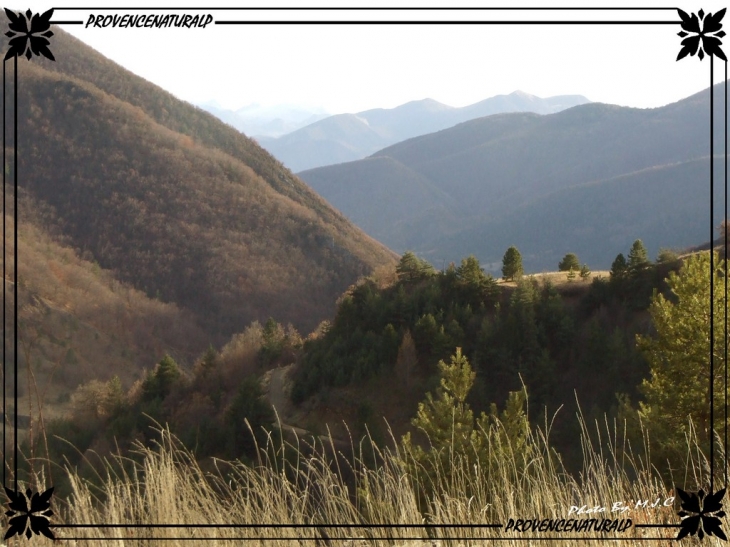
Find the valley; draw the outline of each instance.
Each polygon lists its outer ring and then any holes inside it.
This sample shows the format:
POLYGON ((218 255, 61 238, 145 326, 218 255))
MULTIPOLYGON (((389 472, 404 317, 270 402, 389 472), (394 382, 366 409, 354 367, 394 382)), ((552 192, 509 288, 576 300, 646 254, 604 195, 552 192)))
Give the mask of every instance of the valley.
MULTIPOLYGON (((349 115, 291 109, 289 122, 254 106, 231 113, 210 105, 226 122, 129 72, 60 29, 54 33, 54 60, 18 64, 18 138, 5 153, 19 152, 17 197, 11 190, 6 199, 6 261, 16 249, 12 233, 18 228, 18 279, 5 275, 5 315, 18 308, 17 326, 6 328, 6 385, 19 384, 13 410, 20 416, 23 481, 62 462, 79 475, 55 474, 58 497, 107 484, 93 461, 107 465, 121 454, 121 470, 143 468, 158 448, 181 459, 171 467, 199 471, 233 499, 233 483, 266 476, 294 497, 302 495, 301 514, 312 522, 326 522, 326 494, 311 485, 339 480, 337 505, 372 523, 393 518, 383 507, 399 506, 386 492, 398 492, 412 504, 408 518, 433 514, 454 483, 474 497, 487 476, 503 486, 528 477, 535 485, 563 479, 560 504, 571 502, 569 480, 593 464, 601 481, 620 472, 623 487, 670 484, 674 471, 697 465, 683 435, 706 445, 713 432, 705 414, 704 339, 709 329, 707 303, 719 317, 728 307, 719 290, 709 295, 707 278, 722 281, 728 270, 718 256, 711 273, 708 250, 723 252, 724 240, 709 242, 709 172, 724 180, 724 159, 708 155, 708 89, 666 106, 644 110, 592 102, 578 94, 541 98, 517 91, 457 109, 429 99, 349 115), (626 471, 631 446, 643 447, 647 428, 652 428, 652 452, 639 456, 650 472, 626 471), (269 134, 249 135, 232 126, 243 121, 269 134), (614 470, 605 471, 603 453, 615 455, 614 470), (608 438, 595 424, 615 424, 608 438), (696 431, 684 422, 688 415, 699 419, 696 431), (221 464, 228 474, 212 479, 221 464), (17 379, 7 365, 18 361, 17 379), (626 443, 618 445, 619 423, 626 443), (532 462, 544 475, 534 478, 532 462)), ((719 192, 712 206, 717 220, 724 218, 719 192)), ((715 119, 716 142, 722 142, 723 118, 715 119)))

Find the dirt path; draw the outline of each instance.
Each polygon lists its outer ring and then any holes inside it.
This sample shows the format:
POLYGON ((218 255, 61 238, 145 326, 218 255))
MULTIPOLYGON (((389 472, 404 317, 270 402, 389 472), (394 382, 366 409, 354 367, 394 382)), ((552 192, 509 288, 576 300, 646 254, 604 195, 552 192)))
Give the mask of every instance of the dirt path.
POLYGON ((289 376, 294 364, 288 366, 276 368, 267 373, 268 377, 266 383, 268 384, 267 397, 269 402, 274 408, 277 414, 279 422, 275 426, 280 426, 285 431, 295 434, 300 440, 309 437, 315 437, 326 446, 333 441, 338 450, 344 450, 348 449, 350 445, 345 441, 338 439, 330 439, 327 436, 319 435, 305 429, 288 424, 295 410, 289 398, 288 391, 291 380, 289 376))
POLYGON ((286 385, 289 381, 289 373, 294 365, 293 364, 285 367, 281 367, 271 370, 268 375, 268 388, 267 397, 269 402, 274 408, 277 414, 279 423, 273 425, 280 425, 284 430, 293 432, 300 437, 308 435, 312 435, 312 433, 304 429, 287 424, 293 409, 287 393, 286 385))

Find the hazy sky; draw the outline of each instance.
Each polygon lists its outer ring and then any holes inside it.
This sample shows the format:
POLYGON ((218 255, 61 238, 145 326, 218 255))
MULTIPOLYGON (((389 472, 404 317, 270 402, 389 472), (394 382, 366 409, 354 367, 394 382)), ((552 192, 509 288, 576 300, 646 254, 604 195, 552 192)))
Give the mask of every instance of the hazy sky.
MULTIPOLYGON (((254 103, 270 104, 287 103, 325 107, 330 113, 353 112, 375 107, 393 107, 405 102, 429 97, 453 106, 464 106, 497 94, 521 90, 543 97, 561 94, 583 94, 591 100, 638 107, 660 106, 680 99, 709 86, 709 59, 700 62, 696 57, 675 61, 680 48, 679 25, 570 26, 488 25, 260 25, 230 26, 212 25, 204 29, 94 29, 68 25, 63 28, 128 69, 190 102, 214 100, 231 109, 254 103)), ((621 19, 678 20, 677 11, 603 12, 496 12, 409 12, 405 18, 460 19, 621 19)), ((249 12, 211 11, 217 21, 253 18, 296 20, 308 17, 319 19, 372 19, 383 16, 383 12, 249 12)), ((87 20, 90 14, 120 14, 125 12, 93 10, 76 11, 56 10, 55 20, 87 20)), ((520 4, 504 0, 498 3, 461 1, 454 6, 551 6, 536 0, 520 4)), ((683 10, 713 12, 725 6, 722 2, 682 3, 683 10)), ((98 5, 98 2, 60 1, 35 4, 32 9, 40 12, 50 7, 98 5)), ((270 2, 208 0, 214 6, 272 6, 270 2)), ((317 6, 377 6, 372 2, 317 2, 317 6)), ((202 2, 158 1, 155 6, 201 6, 202 2)), ((404 1, 378 4, 405 6, 449 5, 404 1)), ((669 3, 651 0, 636 5, 660 7, 669 3)), ((627 6, 635 3, 606 1, 601 6, 627 6)), ((139 6, 142 2, 117 1, 114 6, 139 6)), ((284 6, 310 6, 314 3, 289 1, 284 6)), ((717 81, 721 81, 722 64, 716 64, 717 81)), ((552 5, 591 5, 561 1, 552 5)), ((730 56, 730 39, 726 38, 724 51, 730 56)), ((402 13, 389 12, 385 18, 402 17, 402 13)))

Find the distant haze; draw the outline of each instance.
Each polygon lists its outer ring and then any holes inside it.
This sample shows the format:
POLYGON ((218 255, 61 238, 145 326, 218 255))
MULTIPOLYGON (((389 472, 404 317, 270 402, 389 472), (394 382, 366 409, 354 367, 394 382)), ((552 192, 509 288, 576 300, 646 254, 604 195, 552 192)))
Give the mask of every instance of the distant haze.
POLYGON ((225 109, 215 100, 197 104, 202 108, 210 112, 223 121, 249 136, 258 137, 277 137, 294 131, 329 116, 328 112, 320 107, 310 107, 291 104, 271 105, 263 105, 256 103, 244 106, 236 110, 225 109))
POLYGON ((484 116, 508 112, 529 112, 548 114, 589 102, 588 98, 578 95, 570 95, 542 98, 520 91, 506 95, 495 96, 461 108, 457 108, 429 99, 408 102, 395 108, 380 108, 354 113, 342 114, 326 117, 316 111, 285 107, 264 109, 255 107, 246 110, 224 111, 208 106, 203 106, 224 121, 253 137, 286 166, 296 172, 323 166, 361 159, 378 150, 404 140, 451 127, 459 123, 484 116), (294 127, 288 134, 282 134, 282 127, 294 127))

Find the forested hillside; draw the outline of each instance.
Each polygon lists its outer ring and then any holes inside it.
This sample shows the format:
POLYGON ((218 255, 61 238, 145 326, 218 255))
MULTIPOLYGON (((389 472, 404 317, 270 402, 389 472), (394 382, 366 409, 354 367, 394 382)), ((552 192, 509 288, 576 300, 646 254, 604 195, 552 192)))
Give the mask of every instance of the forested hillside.
POLYGON ((527 389, 530 421, 537 422, 561 409, 552 429, 552 441, 570 463, 579 459, 575 414, 582 411, 588 419, 620 413, 622 401, 639 399, 639 387, 650 371, 646 360, 636 347, 636 334, 647 336, 653 332, 647 311, 653 291, 666 292, 665 278, 682 264, 669 252, 658 263, 649 262, 639 241, 617 262, 610 276, 594 277, 585 267, 579 277, 574 270, 552 282, 549 277, 527 276, 512 282, 498 281, 485 272, 473 255, 439 272, 411 253, 404 254, 395 270, 362 279, 340 299, 336 315, 305 338, 271 318, 262 326, 256 322, 218 351, 213 348, 199 358, 192 372, 181 371, 172 359, 163 359, 126 394, 111 383, 86 386, 73 398, 79 403, 71 419, 55 425, 85 447, 107 448, 115 435, 125 447, 133 439, 150 439, 148 415, 172 428, 200 456, 253 457, 252 444, 234 444, 231 436, 251 437, 242 420, 246 416, 255 432, 271 427, 275 417, 267 409, 273 403, 282 424, 298 426, 300 432, 331 432, 337 440, 369 433, 377 443, 388 443, 388 428, 398 435, 407 431, 417 402, 439 385, 439 360, 447 361, 459 347, 477 376, 468 401, 476 413, 502 407, 512 393, 527 389), (79 419, 97 422, 96 434, 78 428, 79 419))
MULTIPOLYGON (((18 242, 18 285, 19 395, 18 412, 39 419, 39 403, 45 419, 61 416, 67 411, 71 394, 78 386, 91 380, 107 381, 116 375, 123 387, 129 388, 145 369, 152 368, 161 355, 168 352, 182 362, 192 362, 209 341, 209 337, 197 323, 193 314, 171 303, 163 303, 120 281, 108 270, 102 269, 97 262, 80 257, 76 251, 43 229, 39 220, 40 206, 24 195, 21 199, 22 221, 18 242)), ((12 374, 14 332, 12 325, 14 289, 12 281, 5 280, 5 297, 7 325, 7 386, 15 385, 12 374)), ((14 238, 6 239, 6 273, 13 272, 14 238)), ((11 209, 4 228, 9 237, 13 232, 11 209)))
POLYGON ((529 393, 532 418, 542 414, 545 405, 552 411, 564 404, 574 409, 576 395, 591 411, 610 411, 616 404, 616 392, 636 396, 636 388, 647 371, 644 359, 635 349, 635 334, 650 332, 645 312, 654 288, 662 289, 664 276, 680 263, 671 261, 634 269, 628 274, 584 280, 575 275, 573 281, 556 283, 527 276, 515 284, 500 283, 482 270, 478 260, 472 256, 439 272, 408 252, 400 261, 396 281, 386 286, 371 278, 359 284, 341 300, 337 315, 321 337, 305 343, 303 357, 295 377, 292 398, 300 402, 327 389, 357 385, 385 375, 412 389, 425 391, 437 373, 436 362, 447 359, 460 346, 478 375, 472 401, 476 410, 487 410, 491 403, 503 404, 510 391, 519 391, 523 381, 529 393))
POLYGON ((43 210, 41 222, 88 258, 148 295, 190 311, 211 340, 221 342, 255 319, 264 320, 271 314, 306 331, 333 312, 336 297, 358 277, 394 260, 392 253, 356 228, 255 143, 211 116, 115 65, 64 32, 54 29, 54 53, 58 62, 34 59, 34 63, 19 61, 19 184, 43 210))

